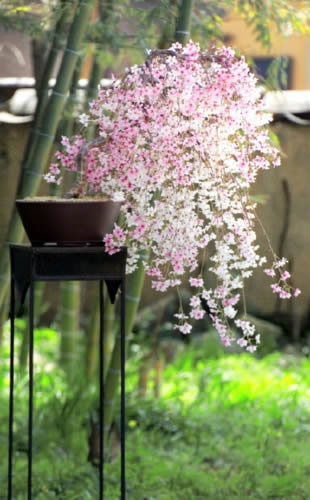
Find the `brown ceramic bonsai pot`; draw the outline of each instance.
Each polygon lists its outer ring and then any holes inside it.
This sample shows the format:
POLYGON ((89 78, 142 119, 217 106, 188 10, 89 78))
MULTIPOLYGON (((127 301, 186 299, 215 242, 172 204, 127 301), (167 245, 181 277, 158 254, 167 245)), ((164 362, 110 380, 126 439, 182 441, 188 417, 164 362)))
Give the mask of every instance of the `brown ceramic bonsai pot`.
POLYGON ((120 203, 107 200, 85 200, 81 199, 77 200, 68 199, 60 200, 46 200, 37 198, 37 199, 16 200, 16 205, 28 238, 33 246, 41 246, 45 244, 54 244, 66 246, 70 245, 83 246, 89 244, 98 244, 103 242, 104 235, 112 231, 114 223, 118 216, 120 208, 120 203))

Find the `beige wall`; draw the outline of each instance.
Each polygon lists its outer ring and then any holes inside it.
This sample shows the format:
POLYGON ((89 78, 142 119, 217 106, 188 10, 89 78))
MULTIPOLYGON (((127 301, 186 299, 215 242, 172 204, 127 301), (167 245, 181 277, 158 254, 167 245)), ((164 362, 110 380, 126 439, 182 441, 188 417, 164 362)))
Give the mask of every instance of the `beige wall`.
MULTIPOLYGON (((310 152, 310 127, 303 127, 290 124, 286 122, 280 122, 273 125, 273 129, 279 137, 283 154, 281 166, 269 171, 261 173, 255 186, 255 193, 261 193, 268 196, 266 205, 258 207, 259 215, 270 238, 274 250, 278 253, 281 234, 284 228, 286 235, 283 251, 283 255, 290 259, 292 267, 293 284, 301 289, 302 293, 298 298, 291 301, 281 301, 277 304, 275 296, 270 289, 271 280, 263 274, 260 270, 256 272, 254 278, 248 282, 247 291, 250 308, 260 314, 272 314, 276 310, 289 315, 292 312, 300 317, 304 316, 308 313, 310 301, 310 172, 309 164, 310 152), (284 179, 288 182, 290 202, 288 206, 283 186, 284 179), (287 208, 289 208, 289 218, 285 217, 287 208)), ((258 242, 263 252, 267 255, 269 251, 266 239, 258 227, 258 242)))
MULTIPOLYGON (((273 123, 273 128, 279 137, 283 154, 282 159, 282 166, 269 171, 262 172, 254 188, 255 193, 267 195, 267 204, 258 207, 258 212, 271 241, 274 250, 278 252, 280 237, 283 227, 287 227, 286 237, 283 254, 291 260, 293 271, 294 286, 298 286, 303 292, 300 296, 292 301, 282 301, 278 304, 269 286, 271 282, 260 269, 253 278, 247 282, 246 293, 250 312, 263 316, 268 316, 277 311, 286 314, 292 313, 300 318, 305 317, 309 313, 310 295, 310 168, 309 162, 310 154, 310 127, 305 127, 293 125, 286 122, 273 123), (290 217, 288 222, 285 215, 287 207, 283 187, 283 179, 288 181, 290 197, 290 217)), ((0 192, 1 204, 0 233, 0 244, 3 244, 4 237, 15 195, 18 178, 20 162, 29 127, 29 125, 10 125, 0 124, 0 192)), ((162 295, 151 290, 149 280, 146 283, 143 299, 144 305, 161 299, 162 295)), ((268 244, 258 226, 258 242, 262 249, 262 253, 268 254, 268 244)))
POLYGON ((297 35, 286 37, 281 36, 274 33, 272 40, 272 49, 263 49, 260 42, 256 42, 254 32, 243 20, 238 17, 232 15, 229 19, 224 22, 223 27, 224 33, 232 37, 230 45, 240 50, 242 54, 254 57, 257 56, 277 56, 282 55, 291 57, 293 61, 292 76, 292 89, 300 90, 310 88, 310 40, 303 36, 297 35))

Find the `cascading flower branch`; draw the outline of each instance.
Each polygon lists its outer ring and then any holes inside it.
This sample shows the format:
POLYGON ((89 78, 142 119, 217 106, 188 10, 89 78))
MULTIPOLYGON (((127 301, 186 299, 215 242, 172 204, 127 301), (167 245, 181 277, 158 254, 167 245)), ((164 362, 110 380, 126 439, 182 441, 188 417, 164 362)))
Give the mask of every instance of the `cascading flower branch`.
MULTIPOLYGON (((267 258, 259 255, 255 230, 255 203, 250 199, 249 190, 260 170, 280 165, 279 153, 270 142, 267 126, 271 116, 264 112, 256 79, 242 56, 238 58, 230 48, 212 48, 202 52, 197 44, 191 41, 184 47, 177 43, 168 50, 149 51, 144 65, 131 67, 121 80, 115 80, 110 87, 99 89, 98 96, 90 105, 89 115, 81 115, 80 120, 84 128, 97 125, 99 140, 87 150, 81 191, 102 192, 116 201, 122 201, 122 216, 111 234, 105 236, 106 249, 111 255, 126 243, 129 251, 128 272, 132 272, 136 267, 141 250, 149 249, 150 257, 145 270, 153 278, 152 285, 158 292, 180 286, 183 273, 189 273, 189 283, 193 290, 189 311, 186 315, 181 304, 175 327, 185 334, 191 331, 191 321, 203 318, 207 311, 224 344, 229 345, 233 339, 232 323, 242 332, 237 343, 252 353, 259 342, 259 336, 245 316, 236 318, 238 305, 243 294, 244 280, 252 275, 254 269, 265 264, 267 258), (211 265, 208 269, 216 275, 216 286, 211 290, 204 281, 206 254, 211 265)), ((52 164, 46 178, 50 182, 61 182, 62 169, 77 170, 78 157, 85 142, 79 135, 71 141, 63 137, 64 151, 56 153, 57 163, 52 164)), ((283 299, 300 292, 288 284, 289 273, 284 269, 286 261, 273 255, 273 264, 265 272, 278 280, 270 287, 283 299)))

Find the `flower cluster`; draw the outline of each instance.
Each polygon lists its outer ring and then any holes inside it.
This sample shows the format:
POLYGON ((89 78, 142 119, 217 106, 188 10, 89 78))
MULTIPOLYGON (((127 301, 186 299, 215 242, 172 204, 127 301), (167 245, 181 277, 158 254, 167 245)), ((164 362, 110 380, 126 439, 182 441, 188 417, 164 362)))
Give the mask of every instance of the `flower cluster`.
POLYGON ((284 299, 288 299, 292 297, 297 297, 301 293, 300 289, 292 287, 288 282, 288 279, 292 276, 284 267, 289 263, 285 257, 281 259, 275 259, 272 268, 268 269, 264 269, 264 272, 269 276, 273 278, 278 277, 278 283, 271 284, 271 288, 274 293, 278 294, 280 298, 284 299))
MULTIPOLYGON (((121 221, 105 239, 106 250, 112 254, 125 244, 129 248, 128 271, 132 272, 136 267, 141 250, 149 250, 150 258, 145 270, 152 278, 152 286, 160 292, 180 285, 180 278, 186 271, 191 276, 189 282, 196 292, 190 300, 190 312, 184 315, 183 309, 176 315, 178 323, 175 327, 185 334, 191 331, 191 320, 198 320, 208 313, 224 344, 229 345, 233 339, 230 326, 231 321, 243 334, 238 343, 252 353, 260 339, 246 319, 235 318, 245 279, 250 277, 254 269, 265 264, 266 258, 259 256, 255 230, 255 206, 248 192, 259 171, 279 165, 279 152, 271 145, 266 125, 271 119, 264 111, 256 79, 243 58, 236 56, 231 48, 211 48, 203 52, 196 43, 190 42, 184 47, 176 43, 168 50, 150 51, 144 65, 131 67, 122 79, 114 81, 110 88, 99 88, 98 97, 90 104, 89 115, 83 115, 81 121, 85 127, 96 124, 101 142, 87 150, 85 178, 90 189, 95 192, 101 191, 112 199, 123 200, 121 221), (207 250, 210 269, 216 277, 216 286, 212 289, 206 288, 203 277, 207 250)), ((58 165, 53 164, 47 177, 49 181, 59 182, 63 169, 75 170, 78 156, 83 143, 80 136, 70 142, 63 138, 64 152, 57 153, 58 165)), ((285 282, 289 276, 276 261, 269 274, 276 269, 281 271, 280 284, 275 284, 273 290, 285 299, 290 294, 285 282)))

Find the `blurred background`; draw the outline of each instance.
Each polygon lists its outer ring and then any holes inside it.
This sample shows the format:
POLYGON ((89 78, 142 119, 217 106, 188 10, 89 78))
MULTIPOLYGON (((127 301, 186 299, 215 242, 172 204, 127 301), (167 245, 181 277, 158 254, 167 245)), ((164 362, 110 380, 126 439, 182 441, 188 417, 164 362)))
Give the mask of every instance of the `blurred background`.
MULTIPOLYGON (((8 313, 8 243, 27 241, 20 227, 14 207, 15 199, 23 194, 54 194, 41 179, 63 135, 71 135, 79 130, 77 119, 96 95, 98 84, 107 85, 112 75, 120 76, 128 66, 143 62, 147 49, 169 47, 174 40, 185 42, 188 37, 177 35, 177 30, 190 31, 190 37, 204 48, 216 44, 226 44, 245 56, 259 80, 266 110, 272 114, 271 137, 281 150, 282 166, 260 175, 252 194, 258 201, 258 214, 276 253, 288 258, 293 285, 303 290, 299 298, 286 302, 277 300, 270 290, 268 278, 259 270, 246 285, 248 312, 262 336, 262 345, 256 357, 241 354, 237 348, 223 348, 207 319, 196 323, 190 337, 177 336, 171 323, 179 301, 174 293, 158 294, 151 289, 150 281, 142 276, 134 291, 134 308, 129 303, 130 319, 127 372, 128 494, 131 499, 193 499, 250 498, 309 499, 310 486, 309 473, 310 380, 309 376, 310 322, 309 209, 310 103, 310 5, 307 1, 271 0, 144 0, 96 0, 85 3, 73 0, 34 1, 2 0, 0 7, 0 392, 0 498, 6 498, 9 328, 8 313), (54 86, 67 97, 60 104, 54 102, 51 91, 54 86), (54 142, 43 148, 42 143, 47 136, 55 137, 54 142)), ((37 284, 35 321, 36 393, 34 485, 37 498, 97 499, 98 426, 96 384, 98 348, 99 306, 95 284, 66 283, 37 284)), ((15 436, 16 498, 25 498, 26 456, 28 327, 27 302, 18 310, 16 362, 18 367, 15 436)), ((117 388, 113 388, 115 412, 108 412, 109 450, 106 457, 108 499, 118 498, 119 445, 117 388)), ((115 354, 117 350, 118 312, 107 300, 105 323, 106 388, 112 387, 111 379, 119 367, 115 354)), ((258 226, 258 242, 264 254, 268 254, 268 242, 258 226)), ((189 297, 189 290, 184 286, 181 291, 184 298, 189 297)))

